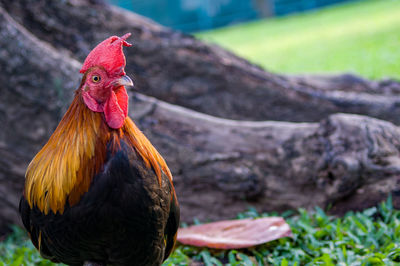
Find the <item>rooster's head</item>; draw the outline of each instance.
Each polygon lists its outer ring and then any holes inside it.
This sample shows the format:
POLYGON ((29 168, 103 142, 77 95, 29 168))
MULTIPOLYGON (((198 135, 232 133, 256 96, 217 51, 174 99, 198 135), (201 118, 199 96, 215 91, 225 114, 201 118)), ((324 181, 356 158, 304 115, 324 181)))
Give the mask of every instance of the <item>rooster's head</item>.
POLYGON ((132 46, 125 40, 132 34, 128 33, 121 37, 114 36, 110 37, 99 44, 91 51, 85 60, 80 72, 85 74, 80 87, 84 102, 89 109, 95 112, 103 112, 107 125, 112 128, 117 129, 123 125, 128 113, 128 95, 124 86, 133 86, 133 82, 125 73, 124 68, 126 63, 123 51, 123 46, 132 46))

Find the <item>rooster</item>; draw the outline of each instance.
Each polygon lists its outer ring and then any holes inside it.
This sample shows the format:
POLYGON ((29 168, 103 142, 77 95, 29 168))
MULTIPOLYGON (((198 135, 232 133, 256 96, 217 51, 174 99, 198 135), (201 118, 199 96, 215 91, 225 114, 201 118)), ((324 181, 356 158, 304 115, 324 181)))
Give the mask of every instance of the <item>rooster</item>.
POLYGON ((81 83, 69 108, 45 146, 41 149, 28 166, 23 196, 20 201, 19 211, 24 225, 33 243, 43 257, 55 262, 60 262, 70 265, 160 265, 170 254, 175 243, 179 220, 179 207, 173 185, 171 172, 162 157, 128 116, 128 96, 125 86, 133 86, 133 82, 125 73, 124 68, 126 63, 122 46, 132 46, 125 40, 130 36, 129 32, 122 37, 112 36, 97 45, 88 55, 80 71, 83 75, 81 83))

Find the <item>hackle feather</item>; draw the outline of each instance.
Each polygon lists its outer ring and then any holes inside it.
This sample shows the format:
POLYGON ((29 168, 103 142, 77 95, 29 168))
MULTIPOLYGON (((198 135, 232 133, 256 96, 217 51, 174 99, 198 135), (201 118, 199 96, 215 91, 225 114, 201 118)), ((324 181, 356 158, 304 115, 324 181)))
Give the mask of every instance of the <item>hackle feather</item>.
POLYGON ((79 202, 82 195, 89 190, 93 177, 102 170, 107 154, 107 144, 112 140, 111 148, 115 153, 119 147, 119 142, 122 138, 133 146, 148 167, 153 169, 160 185, 162 171, 172 182, 172 175, 166 163, 162 157, 129 117, 127 117, 122 128, 118 129, 111 129, 106 124, 102 113, 94 112, 88 109, 83 102, 79 89, 71 105, 47 143, 35 157, 29 165, 26 173, 25 196, 31 208, 35 206, 47 215, 50 210, 54 213, 63 213, 66 205, 72 206, 79 202))

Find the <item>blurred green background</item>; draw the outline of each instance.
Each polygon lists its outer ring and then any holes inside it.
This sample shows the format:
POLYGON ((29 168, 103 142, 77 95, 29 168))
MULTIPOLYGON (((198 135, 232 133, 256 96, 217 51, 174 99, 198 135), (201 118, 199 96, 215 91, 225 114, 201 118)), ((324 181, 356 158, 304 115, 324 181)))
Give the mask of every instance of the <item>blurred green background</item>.
POLYGON ((367 78, 376 79, 388 77, 400 78, 400 1, 373 1, 358 1, 301 14, 284 17, 263 20, 201 33, 195 35, 204 40, 216 43, 271 71, 282 73, 298 74, 307 73, 334 73, 343 71, 357 73, 367 78))

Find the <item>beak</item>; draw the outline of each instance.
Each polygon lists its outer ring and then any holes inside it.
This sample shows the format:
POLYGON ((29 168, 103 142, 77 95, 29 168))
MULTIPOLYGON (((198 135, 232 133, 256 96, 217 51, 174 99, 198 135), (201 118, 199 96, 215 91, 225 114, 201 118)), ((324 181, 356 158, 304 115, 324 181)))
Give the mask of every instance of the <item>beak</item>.
POLYGON ((129 76, 125 75, 116 80, 114 84, 115 84, 116 87, 121 86, 134 86, 133 82, 129 76))

